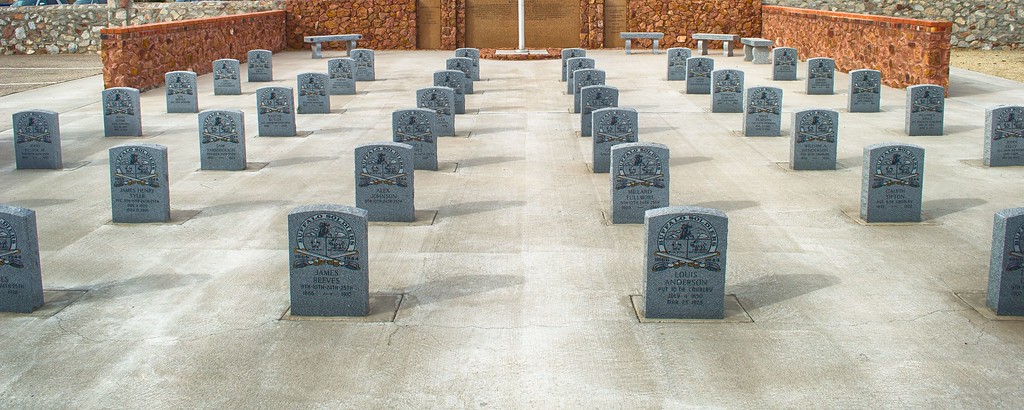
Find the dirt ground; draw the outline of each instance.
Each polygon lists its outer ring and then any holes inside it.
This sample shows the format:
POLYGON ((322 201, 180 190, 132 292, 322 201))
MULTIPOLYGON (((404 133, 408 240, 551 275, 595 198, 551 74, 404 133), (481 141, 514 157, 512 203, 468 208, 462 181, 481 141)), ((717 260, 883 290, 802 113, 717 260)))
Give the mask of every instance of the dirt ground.
POLYGON ((1024 49, 1012 50, 977 50, 952 48, 950 59, 950 66, 988 74, 1024 83, 1024 49))

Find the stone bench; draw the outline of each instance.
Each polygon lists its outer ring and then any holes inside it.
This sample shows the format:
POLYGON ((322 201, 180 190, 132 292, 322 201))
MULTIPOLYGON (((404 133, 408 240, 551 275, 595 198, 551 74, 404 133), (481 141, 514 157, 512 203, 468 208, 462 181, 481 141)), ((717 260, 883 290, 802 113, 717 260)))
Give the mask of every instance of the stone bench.
POLYGON ((631 39, 649 39, 653 40, 653 46, 652 48, 653 54, 658 54, 658 49, 659 41, 664 37, 664 33, 652 32, 620 32, 620 37, 625 40, 625 48, 626 54, 631 54, 631 39))
POLYGON ((347 41, 346 56, 350 55, 351 50, 356 48, 356 42, 364 37, 360 34, 343 34, 339 35, 329 35, 307 36, 304 37, 304 43, 311 43, 312 57, 314 59, 322 59, 321 48, 323 42, 347 41))
POLYGON ((773 45, 773 41, 771 40, 760 38, 743 38, 739 41, 744 45, 744 61, 753 61, 754 64, 770 64, 769 57, 770 53, 770 49, 773 45))
POLYGON ((733 56, 733 46, 739 39, 739 35, 727 34, 694 33, 691 38, 698 40, 698 48, 700 52, 700 55, 708 55, 708 41, 723 41, 723 55, 729 57, 733 56))

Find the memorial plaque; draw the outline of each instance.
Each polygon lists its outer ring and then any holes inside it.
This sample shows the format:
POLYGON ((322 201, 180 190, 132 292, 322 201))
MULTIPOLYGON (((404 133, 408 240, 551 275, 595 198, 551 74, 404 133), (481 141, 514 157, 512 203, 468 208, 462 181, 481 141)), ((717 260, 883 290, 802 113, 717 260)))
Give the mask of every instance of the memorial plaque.
POLYGON ((446 70, 454 70, 462 72, 465 76, 463 80, 463 84, 464 94, 474 94, 474 83, 472 77, 472 68, 473 60, 469 58, 459 57, 446 59, 446 70))
POLYGON ((350 58, 337 58, 328 60, 329 87, 331 95, 356 95, 356 82, 354 74, 355 70, 355 61, 350 58))
MULTIPOLYGON (((516 3, 502 0, 465 0, 465 16, 460 13, 458 20, 465 23, 465 46, 479 48, 512 49, 517 47, 517 10, 516 3)), ((548 47, 576 47, 579 43, 581 13, 579 3, 568 3, 563 1, 545 0, 524 2, 525 44, 539 48, 548 47)))
POLYGON ((464 78, 465 74, 457 70, 445 70, 434 72, 433 79, 433 85, 436 87, 446 87, 454 90, 455 97, 454 114, 465 114, 465 97, 464 88, 465 82, 464 78))
POLYGON ((58 112, 46 110, 19 111, 12 115, 15 155, 17 169, 62 169, 62 153, 58 112))
POLYGON ((166 108, 166 113, 196 113, 200 110, 198 108, 197 89, 197 77, 196 73, 188 71, 173 71, 165 74, 166 108))
MULTIPOLYGON (((628 20, 631 10, 639 10, 635 8, 631 9, 629 0, 603 0, 603 5, 604 17, 602 22, 604 34, 603 39, 603 48, 625 48, 625 41, 618 33, 631 31, 628 20)), ((589 3, 589 7, 593 7, 599 3, 589 3)), ((666 3, 659 3, 659 5, 666 3)))
POLYGON ((987 294, 987 305, 998 315, 1024 316, 1024 208, 1011 208, 997 212, 994 217, 994 223, 987 294))
POLYGON ((598 109, 613 107, 617 107, 619 92, 617 88, 608 86, 599 85, 583 87, 581 91, 581 136, 591 136, 592 132, 592 112, 598 109))
POLYGON ((599 85, 605 85, 606 75, 605 71, 596 69, 583 69, 575 71, 573 79, 574 87, 573 97, 574 99, 574 113, 581 113, 581 98, 580 91, 584 86, 599 85))
POLYGON ((367 215, 366 210, 340 205, 308 205, 294 208, 288 215, 289 245, 289 258, 291 314, 299 316, 365 316, 369 313, 367 215))
POLYGON ((102 91, 102 97, 105 137, 126 136, 134 137, 142 135, 140 104, 140 94, 138 89, 127 87, 114 87, 102 91))
POLYGON ((699 207, 667 207, 647 211, 644 219, 645 231, 645 318, 697 319, 724 319, 725 280, 727 252, 728 219, 725 213, 715 209, 699 207))
POLYGON ((421 50, 437 50, 442 48, 441 39, 441 0, 416 0, 415 5, 416 27, 416 49, 421 50))
POLYGON ((808 73, 806 85, 806 92, 810 95, 830 95, 834 94, 834 83, 835 63, 833 59, 820 57, 808 59, 808 73))
POLYGON ((617 145, 638 142, 638 113, 635 109, 621 108, 603 108, 593 111, 593 173, 610 173, 611 148, 617 145))
POLYGON ((0 312, 30 313, 39 308, 44 304, 35 211, 29 209, 5 205, 0 205, 0 312))
POLYGON ((881 72, 876 70, 862 69, 850 71, 850 88, 848 102, 848 112, 880 112, 881 72))
POLYGON ((745 136, 781 136, 781 112, 783 92, 782 88, 768 87, 754 87, 747 90, 744 115, 743 132, 745 136))
POLYGON ((561 55, 561 62, 562 72, 561 81, 567 81, 567 60, 571 58, 582 57, 586 57, 586 50, 579 48, 567 48, 562 50, 561 55))
POLYGON ((687 77, 687 59, 692 58, 692 51, 687 48, 675 47, 677 48, 670 48, 666 51, 667 57, 667 81, 685 81, 687 77))
POLYGON ((291 137, 296 136, 296 131, 293 92, 291 87, 262 87, 257 90, 256 95, 257 99, 258 125, 259 136, 268 137, 291 137))
POLYGON ((480 81, 480 53, 478 49, 474 48, 457 48, 455 51, 455 56, 458 57, 470 58, 472 62, 470 77, 473 81, 480 81))
POLYGON ((374 51, 369 49, 355 49, 350 51, 350 56, 356 63, 355 77, 356 81, 375 81, 374 51))
POLYGON ((239 110, 205 110, 198 115, 198 123, 200 147, 201 170, 244 170, 246 166, 246 156, 244 122, 244 113, 239 110))
POLYGON ((356 187, 355 192, 356 206, 366 210, 370 221, 414 222, 415 218, 414 195, 414 160, 413 147, 407 144, 388 142, 360 145, 354 150, 356 187))
POLYGON ((669 150, 667 146, 655 143, 636 143, 616 144, 611 150, 610 164, 611 168, 612 222, 616 224, 643 224, 645 212, 650 209, 665 207, 669 205, 670 188, 669 183, 669 150))
POLYGON ((794 112, 791 126, 790 167, 795 170, 836 170, 838 126, 839 122, 839 113, 833 110, 825 109, 813 109, 794 112))
POLYGON ((714 70, 714 59, 706 57, 691 57, 687 62, 686 94, 711 94, 711 77, 714 70))
POLYGON ((773 80, 778 81, 793 81, 797 80, 798 54, 796 48, 784 47, 780 47, 772 50, 773 56, 773 80))
POLYGON ((595 59, 584 57, 569 58, 566 63, 567 77, 567 93, 571 95, 574 91, 573 86, 573 74, 576 70, 596 68, 596 64, 595 59))
POLYGON ((455 117, 454 113, 455 97, 455 93, 454 89, 447 87, 430 87, 416 90, 417 107, 433 110, 436 114, 435 121, 435 136, 455 136, 455 117))
POLYGON ((985 130, 986 130, 983 155, 984 164, 988 166, 1019 166, 1024 165, 1024 106, 999 106, 986 110, 985 130))
POLYGON ((154 144, 131 144, 117 146, 109 149, 109 158, 111 178, 111 196, 113 223, 123 223, 166 222, 170 220, 167 147, 154 144))
POLYGON ((437 171, 437 148, 436 137, 434 133, 436 127, 435 122, 436 112, 430 109, 419 108, 394 111, 392 117, 393 142, 408 144, 413 147, 414 169, 419 169, 437 171))
POLYGON ((910 136, 941 136, 944 132, 943 122, 944 118, 944 88, 937 85, 917 85, 906 88, 906 114, 905 131, 910 136))
POLYGON ((330 97, 328 89, 329 78, 327 74, 321 73, 302 73, 297 76, 297 87, 298 91, 297 106, 297 114, 328 114, 331 112, 330 97))
POLYGON ((893 143, 882 143, 866 146, 864 152, 860 217, 867 222, 921 222, 922 185, 924 166, 924 149, 916 145, 893 143))
POLYGON ((273 81, 272 52, 268 50, 258 49, 247 52, 247 74, 248 82, 269 82, 273 81))
POLYGON ((713 71, 712 76, 712 113, 743 113, 744 79, 744 72, 739 70, 731 69, 722 69, 713 71))
POLYGON ((240 64, 238 60, 232 59, 221 59, 213 62, 213 73, 214 95, 241 95, 240 64))

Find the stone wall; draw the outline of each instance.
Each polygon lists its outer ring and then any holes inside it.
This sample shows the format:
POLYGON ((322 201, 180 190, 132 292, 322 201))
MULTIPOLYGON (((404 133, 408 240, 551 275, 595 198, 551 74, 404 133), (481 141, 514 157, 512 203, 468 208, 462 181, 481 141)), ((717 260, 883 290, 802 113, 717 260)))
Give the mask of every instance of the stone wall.
MULTIPOLYGON (((358 42, 358 47, 376 49, 416 49, 416 0, 288 0, 286 4, 287 18, 286 40, 288 48, 293 49, 310 48, 303 41, 303 36, 353 33, 363 35, 363 39, 358 42)), ((344 43, 336 43, 332 46, 344 47, 344 43)), ((329 48, 333 44, 325 43, 324 48, 329 48)))
MULTIPOLYGON (((665 32, 665 37, 659 44, 664 47, 696 47, 696 41, 691 38, 692 33, 720 33, 737 34, 743 37, 759 37, 761 33, 761 0, 630 0, 628 4, 627 31, 648 32, 665 32)), ((604 13, 602 0, 582 0, 580 48, 600 48, 604 46, 604 13)), ((651 47, 651 40, 633 40, 634 47, 651 47)), ((721 42, 716 45, 721 48, 721 42)))

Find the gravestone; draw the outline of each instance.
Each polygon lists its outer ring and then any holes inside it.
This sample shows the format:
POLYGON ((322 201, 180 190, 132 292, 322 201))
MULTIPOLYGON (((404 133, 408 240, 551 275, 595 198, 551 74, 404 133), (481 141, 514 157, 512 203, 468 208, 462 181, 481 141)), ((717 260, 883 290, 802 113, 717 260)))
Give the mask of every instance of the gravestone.
POLYGON ((289 245, 289 265, 291 314, 299 316, 367 316, 369 311, 368 269, 367 210, 341 205, 307 205, 294 208, 288 215, 289 245))
POLYGON ((726 214, 716 209, 686 206, 661 208, 648 211, 644 217, 645 237, 645 259, 644 310, 646 318, 700 319, 724 319, 725 280, 727 253, 728 219, 726 214))
POLYGON ((414 222, 415 218, 414 195, 414 160, 413 147, 407 144, 388 142, 378 142, 355 147, 355 173, 356 185, 355 194, 356 206, 366 210, 370 221, 414 222))
POLYGON ((240 64, 238 60, 234 59, 221 59, 213 62, 213 75, 214 95, 241 95, 240 64))
POLYGON ((5 205, 0 205, 0 312, 30 313, 43 306, 44 302, 35 211, 29 209, 5 205))
POLYGON ((247 52, 247 74, 248 82, 269 82, 273 81, 272 52, 268 50, 258 49, 247 52))
POLYGON ((579 48, 564 48, 561 53, 561 66, 562 70, 561 77, 561 81, 567 81, 568 79, 567 60, 571 58, 584 57, 586 56, 586 50, 579 48))
POLYGON ((455 117, 454 113, 455 97, 455 90, 449 87, 429 87, 416 90, 417 107, 433 110, 436 114, 435 121, 435 136, 455 136, 455 117))
POLYGON ((472 66, 473 62, 471 58, 458 57, 454 58, 446 59, 446 70, 454 70, 462 72, 464 75, 463 84, 464 94, 474 94, 474 83, 472 77, 472 66))
POLYGON ((246 156, 244 122, 244 113, 239 110, 228 110, 205 110, 198 115, 198 123, 200 147, 201 170, 244 170, 246 166, 246 156))
POLYGON ((197 77, 196 73, 188 71, 173 71, 165 74, 166 108, 166 113, 196 113, 200 110, 198 108, 197 87, 197 77))
POLYGON ((464 87, 465 83, 464 78, 465 74, 457 70, 445 70, 433 72, 433 85, 436 87, 445 87, 453 89, 455 97, 454 114, 465 114, 465 98, 464 87))
POLYGON ((480 51, 475 48, 457 48, 455 51, 455 56, 468 58, 472 59, 471 80, 476 81, 480 81, 480 51))
POLYGON ((583 57, 577 57, 575 58, 571 58, 566 62, 567 76, 567 88, 566 92, 571 95, 574 91, 573 84, 574 73, 576 70, 596 68, 596 64, 595 59, 583 57))
POLYGON ((829 58, 820 57, 808 59, 808 72, 806 84, 806 92, 810 95, 830 95, 834 94, 835 63, 833 59, 829 58))
POLYGON ((142 135, 140 104, 140 94, 138 89, 127 87, 114 87, 102 91, 102 98, 105 137, 127 136, 134 137, 142 135))
POLYGON ((336 58, 328 60, 328 70, 330 95, 356 95, 355 65, 355 61, 350 58, 336 58))
POLYGON ((53 111, 45 110, 18 111, 12 115, 16 169, 63 169, 59 119, 59 114, 53 111))
POLYGON ((581 113, 581 98, 580 91, 584 86, 599 85, 605 85, 606 78, 606 74, 604 70, 592 69, 581 69, 574 73, 573 81, 574 85, 573 100, 574 98, 574 113, 581 113))
POLYGON ((867 222, 921 222, 921 205, 924 164, 924 149, 913 144, 882 143, 870 145, 864 148, 860 217, 867 222))
POLYGON ((1024 106, 998 106, 986 110, 985 129, 985 138, 983 154, 984 164, 988 166, 1019 166, 1024 165, 1024 106))
POLYGON ((881 72, 876 70, 864 69, 851 71, 849 74, 850 78, 850 88, 848 100, 848 112, 880 112, 881 72))
POLYGON ((747 90, 744 115, 743 132, 745 136, 781 136, 781 113, 783 89, 774 87, 754 87, 747 90))
POLYGON ((655 143, 638 142, 615 145, 611 150, 611 157, 609 163, 611 167, 611 203, 612 223, 617 224, 638 224, 644 222, 644 213, 648 210, 668 206, 670 194, 669 177, 670 171, 668 146, 655 143))
POLYGON ((790 168, 796 170, 835 170, 836 168, 839 115, 837 111, 826 109, 812 109, 794 112, 792 119, 791 127, 790 168))
POLYGON ((257 90, 258 135, 265 137, 291 137, 296 136, 296 131, 293 92, 291 87, 262 87, 257 90))
POLYGON ((998 315, 1024 316, 1024 208, 1011 208, 997 212, 994 217, 994 223, 987 294, 987 305, 998 315))
POLYGON ((623 108, 603 108, 593 111, 593 167, 593 173, 608 173, 610 169, 611 150, 615 145, 638 142, 638 113, 635 109, 623 108))
POLYGON ((687 78, 687 59, 692 58, 692 52, 689 48, 676 47, 674 48, 670 48, 666 51, 667 59, 667 81, 685 81, 687 78))
POLYGON ((712 86, 712 113, 743 113, 744 72, 739 70, 731 69, 722 69, 713 71, 711 80, 712 86))
POLYGON ((686 94, 711 94, 711 77, 714 70, 714 59, 707 57, 691 57, 687 62, 686 94))
POLYGON ((905 132, 910 136, 943 136, 944 106, 944 98, 945 90, 942 86, 934 85, 915 85, 907 88, 905 132))
POLYGON ((109 164, 111 176, 111 198, 113 222, 124 223, 168 222, 170 216, 167 148, 161 145, 151 144, 131 144, 115 146, 109 149, 109 164))
POLYGON ((592 132, 592 112, 598 109, 618 106, 618 101, 619 91, 614 87, 599 85, 589 86, 581 88, 581 136, 591 136, 592 132))
POLYGON ((356 62, 355 79, 357 81, 375 81, 374 51, 369 49, 356 49, 351 50, 350 57, 356 62))
POLYGON ((302 73, 297 76, 297 87, 298 93, 296 110, 298 114, 328 114, 331 112, 330 95, 328 91, 329 76, 326 73, 302 73))
POLYGON ((793 81, 797 80, 798 54, 796 48, 785 47, 773 48, 773 75, 772 79, 775 81, 793 81))
POLYGON ((413 147, 414 169, 437 170, 437 145, 435 133, 435 120, 437 113, 433 110, 421 108, 394 111, 392 117, 393 142, 408 144, 413 147))

